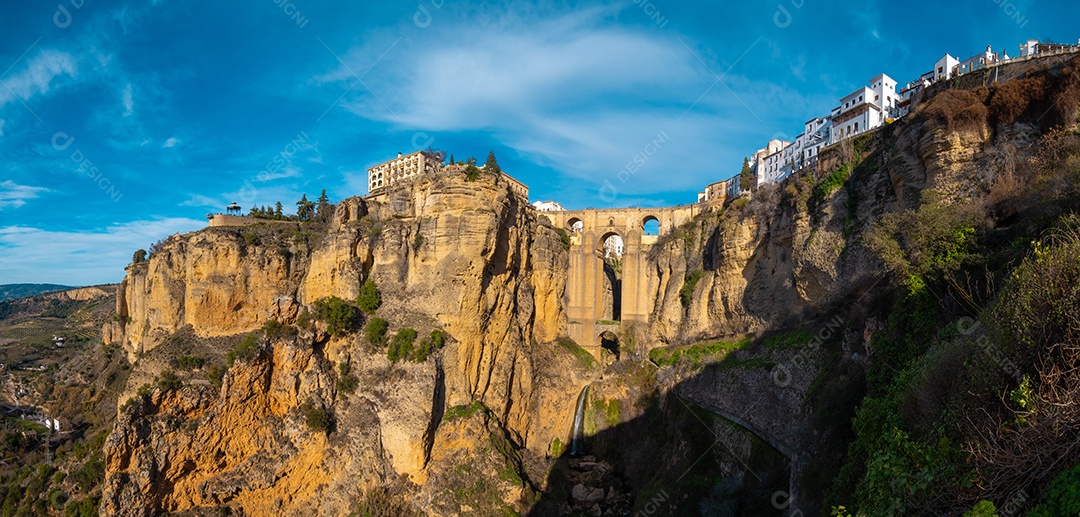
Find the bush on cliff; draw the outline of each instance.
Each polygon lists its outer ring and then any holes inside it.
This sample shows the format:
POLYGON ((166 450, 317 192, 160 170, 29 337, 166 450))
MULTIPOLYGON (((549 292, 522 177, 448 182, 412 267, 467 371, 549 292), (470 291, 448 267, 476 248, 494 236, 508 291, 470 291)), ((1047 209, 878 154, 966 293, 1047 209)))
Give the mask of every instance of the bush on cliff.
POLYGON ((319 433, 327 433, 331 431, 334 425, 333 417, 328 410, 320 404, 316 404, 310 400, 301 405, 300 410, 306 424, 311 431, 319 433))
POLYGON ((387 346, 387 332, 390 324, 385 319, 377 318, 371 318, 365 327, 364 330, 366 340, 371 347, 380 349, 387 346))
POLYGON ((382 305, 381 295, 374 281, 368 278, 360 287, 360 292, 356 301, 357 306, 366 314, 372 314, 382 305))
POLYGON ((443 331, 437 329, 431 331, 430 335, 424 338, 414 349, 409 359, 414 362, 423 362, 433 353, 443 347, 449 336, 443 331))
POLYGON ((390 343, 387 350, 387 357, 392 362, 409 358, 413 352, 413 346, 417 336, 416 330, 409 328, 405 328, 398 331, 390 343))
POLYGON ((328 333, 335 337, 343 336, 356 330, 361 322, 361 315, 359 310, 353 305, 335 296, 317 299, 313 305, 315 318, 326 323, 328 333))
POLYGON ((339 377, 336 383, 337 390, 346 394, 353 394, 359 385, 359 378, 351 373, 351 368, 349 364, 343 362, 339 364, 339 377))
POLYGON ((236 347, 227 354, 227 365, 230 366, 238 359, 244 361, 248 361, 257 356, 259 347, 258 338, 253 334, 247 334, 236 347))

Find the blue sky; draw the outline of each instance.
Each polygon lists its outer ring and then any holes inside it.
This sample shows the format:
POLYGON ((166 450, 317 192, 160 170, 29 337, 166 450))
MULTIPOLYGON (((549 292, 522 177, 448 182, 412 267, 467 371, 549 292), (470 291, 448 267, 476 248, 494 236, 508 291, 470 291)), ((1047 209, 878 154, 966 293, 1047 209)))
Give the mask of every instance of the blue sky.
POLYGON ((337 3, 296 0, 224 2, 53 0, 5 6, 0 36, 0 283, 49 282, 82 285, 120 281, 133 251, 170 234, 204 228, 204 215, 237 200, 246 207, 283 201, 286 207, 325 188, 333 201, 366 193, 365 169, 392 156, 432 145, 461 159, 495 150, 503 169, 530 185, 532 200, 557 199, 569 208, 689 204, 703 185, 735 175, 743 158, 774 136, 793 138, 807 119, 827 113, 837 99, 883 71, 903 84, 928 70, 944 52, 965 58, 989 46, 1012 54, 1028 37, 1076 43, 1078 5, 1018 0, 890 4, 790 0, 762 2, 617 1, 605 2, 477 2, 446 0, 337 3))

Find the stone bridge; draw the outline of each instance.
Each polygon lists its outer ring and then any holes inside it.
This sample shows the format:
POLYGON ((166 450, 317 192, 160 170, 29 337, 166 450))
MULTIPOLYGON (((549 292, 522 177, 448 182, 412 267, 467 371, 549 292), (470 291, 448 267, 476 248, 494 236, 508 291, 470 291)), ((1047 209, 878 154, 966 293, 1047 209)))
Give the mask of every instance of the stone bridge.
POLYGON ((673 207, 650 208, 595 209, 575 211, 541 212, 556 226, 570 232, 571 242, 567 287, 567 316, 570 323, 568 333, 572 339, 599 359, 603 335, 610 331, 617 332, 622 322, 647 322, 655 301, 648 291, 647 263, 646 254, 662 235, 670 233, 706 209, 705 205, 693 204, 673 207), (623 238, 624 248, 621 263, 621 289, 614 290, 612 303, 621 309, 615 325, 603 320, 607 310, 605 299, 603 244, 612 234, 623 238), (658 222, 658 230, 655 234, 645 235, 645 225, 652 221, 658 222))

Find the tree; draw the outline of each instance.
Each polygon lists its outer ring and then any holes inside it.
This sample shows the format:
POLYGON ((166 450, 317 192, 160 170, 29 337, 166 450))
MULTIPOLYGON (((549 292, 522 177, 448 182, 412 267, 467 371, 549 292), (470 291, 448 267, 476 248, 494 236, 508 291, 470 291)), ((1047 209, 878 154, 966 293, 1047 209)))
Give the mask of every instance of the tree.
POLYGON ((454 159, 454 156, 451 154, 449 158, 449 164, 453 165, 454 164, 456 163, 454 159))
POLYGON ((279 201, 276 203, 274 215, 275 219, 282 219, 283 217, 283 207, 282 203, 279 201))
POLYGON ((317 299, 313 305, 315 318, 325 322, 327 326, 327 332, 336 337, 340 337, 353 331, 358 327, 361 319, 360 313, 355 306, 335 296, 317 299))
POLYGON ((438 163, 441 165, 445 165, 445 162, 447 154, 445 151, 442 151, 429 146, 424 152, 434 159, 438 163))
POLYGON ((146 261, 147 252, 143 249, 139 249, 134 252, 133 259, 133 264, 137 264, 146 261))
POLYGON ((321 221, 326 221, 330 216, 331 208, 332 206, 329 202, 325 189, 322 189, 321 194, 317 201, 316 210, 316 218, 321 221))
POLYGON ((739 178, 740 184, 740 190, 749 191, 756 181, 748 160, 745 156, 739 178))
POLYGON ((315 203, 307 199, 305 192, 300 200, 296 203, 297 207, 297 216, 300 221, 306 221, 312 217, 315 207, 315 203))
POLYGON ((489 151, 489 154, 485 163, 484 170, 490 173, 495 174, 502 172, 500 167, 497 162, 495 155, 493 151, 489 151))
POLYGON ((357 301, 358 306, 365 314, 373 314, 381 305, 381 295, 377 288, 377 286, 373 280, 367 279, 361 286, 357 301))
POLYGON ((382 347, 387 345, 387 339, 386 335, 389 325, 385 319, 377 318, 372 318, 367 324, 364 329, 366 341, 374 347, 382 347))

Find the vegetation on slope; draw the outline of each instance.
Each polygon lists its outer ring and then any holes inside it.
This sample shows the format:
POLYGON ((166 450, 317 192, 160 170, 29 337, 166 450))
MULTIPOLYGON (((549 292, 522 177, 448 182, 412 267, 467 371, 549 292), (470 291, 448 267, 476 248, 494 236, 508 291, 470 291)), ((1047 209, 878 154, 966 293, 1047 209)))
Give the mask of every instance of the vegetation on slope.
MULTIPOLYGON (((1080 218, 1071 213, 1080 201, 1080 133, 1060 129, 1047 132, 1031 157, 1010 156, 1011 174, 1000 174, 989 196, 980 202, 947 203, 927 192, 917 209, 886 215, 865 238, 865 244, 881 259, 893 278, 887 323, 871 340, 874 353, 866 379, 866 394, 851 425, 856 436, 826 500, 834 515, 985 514, 1001 507, 1011 512, 1039 503, 1041 508, 1068 508, 1067 494, 1080 493, 1080 484, 1071 473, 1079 456, 1080 408, 1076 408, 1076 393, 1080 392, 1080 333, 1075 330, 1080 310, 1080 218)), ((922 115, 954 130, 984 127, 996 130, 1019 121, 1076 120, 1078 73, 1067 67, 1059 77, 1037 76, 973 91, 947 91, 928 104, 922 115)))

